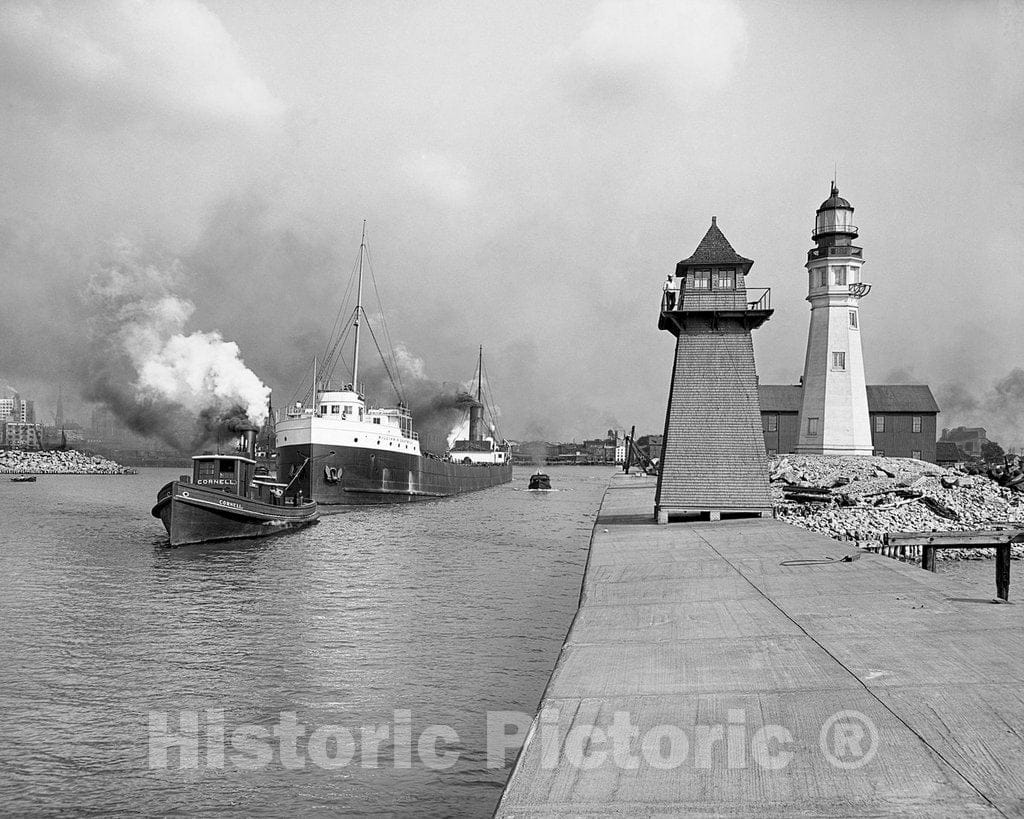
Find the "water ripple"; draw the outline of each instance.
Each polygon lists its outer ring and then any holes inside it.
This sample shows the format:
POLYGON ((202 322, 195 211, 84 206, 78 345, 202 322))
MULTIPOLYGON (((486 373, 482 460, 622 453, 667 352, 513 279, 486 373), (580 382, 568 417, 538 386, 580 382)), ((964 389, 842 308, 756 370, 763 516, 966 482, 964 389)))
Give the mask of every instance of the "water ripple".
POLYGON ((148 514, 158 488, 179 470, 146 470, 134 477, 45 476, 32 485, 0 484, 0 656, 0 733, 0 809, 8 814, 359 815, 490 815, 509 771, 487 768, 486 723, 488 710, 534 712, 576 607, 590 530, 608 471, 554 468, 551 477, 564 491, 539 498, 523 491, 525 476, 507 486, 444 501, 391 508, 357 509, 324 517, 317 526, 273 538, 165 549, 160 524, 148 514), (445 747, 459 759, 447 770, 431 770, 418 758, 414 740, 409 767, 390 739, 380 745, 373 768, 362 745, 347 766, 289 768, 279 753, 266 765, 232 745, 233 731, 247 724, 270 732, 290 712, 307 730, 295 747, 305 752, 315 729, 339 726, 361 739, 363 727, 393 730, 407 711, 413 740, 432 724, 451 725, 459 739, 445 747), (183 712, 196 712, 203 740, 197 769, 178 767, 177 749, 168 751, 169 768, 151 769, 148 758, 151 714, 166 714, 169 733, 177 732, 183 712), (226 744, 209 740, 222 718, 226 744))

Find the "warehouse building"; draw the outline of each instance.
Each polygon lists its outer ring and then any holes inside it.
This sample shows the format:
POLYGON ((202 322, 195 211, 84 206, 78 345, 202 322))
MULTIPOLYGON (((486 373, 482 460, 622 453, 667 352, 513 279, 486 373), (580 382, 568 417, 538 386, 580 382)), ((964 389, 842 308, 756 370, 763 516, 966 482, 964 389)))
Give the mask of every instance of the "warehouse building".
MULTIPOLYGON (((873 449, 873 454, 895 457, 910 457, 936 463, 937 417, 939 409, 928 385, 867 385, 866 390, 873 449)), ((759 385, 758 390, 766 449, 769 455, 795 453, 800 429, 799 419, 803 398, 803 390, 801 385, 759 385)))

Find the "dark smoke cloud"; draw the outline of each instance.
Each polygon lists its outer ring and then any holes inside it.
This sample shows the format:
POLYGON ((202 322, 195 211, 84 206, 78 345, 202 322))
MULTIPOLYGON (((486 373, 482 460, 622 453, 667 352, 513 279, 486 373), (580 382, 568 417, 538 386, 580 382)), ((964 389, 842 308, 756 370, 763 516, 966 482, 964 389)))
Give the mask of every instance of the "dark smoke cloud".
POLYGON ((1019 447, 1024 439, 1024 369, 1017 367, 993 383, 991 387, 974 391, 959 383, 951 382, 943 385, 936 390, 936 397, 942 412, 942 427, 969 426, 980 426, 986 429, 989 438, 1007 446, 1019 447))
MULTIPOLYGON (((401 372, 402 396, 408 406, 413 418, 413 426, 418 435, 423 451, 442 454, 446 451, 448 437, 454 428, 464 422, 475 399, 462 385, 436 381, 423 375, 422 362, 412 359, 417 366, 410 366, 399 361, 398 365, 401 372)), ((378 364, 372 364, 360 369, 360 381, 369 405, 384 406, 397 404, 399 397, 384 368, 378 364)))
POLYGON ((462 423, 465 419, 470 407, 476 402, 473 396, 461 389, 448 384, 437 385, 423 384, 417 386, 417 392, 409 398, 410 409, 413 413, 414 425, 420 437, 422 449, 436 453, 443 453, 447 447, 447 439, 453 428, 462 423))
POLYGON ((109 259, 90 276, 84 298, 87 332, 79 355, 83 398, 105 404, 132 432, 157 438, 180 452, 192 452, 210 439, 222 437, 229 422, 248 417, 258 422, 265 418, 267 390, 238 357, 238 349, 215 333, 182 333, 194 307, 174 294, 186 286, 188 276, 180 262, 145 254, 127 242, 117 242, 111 249, 109 259))

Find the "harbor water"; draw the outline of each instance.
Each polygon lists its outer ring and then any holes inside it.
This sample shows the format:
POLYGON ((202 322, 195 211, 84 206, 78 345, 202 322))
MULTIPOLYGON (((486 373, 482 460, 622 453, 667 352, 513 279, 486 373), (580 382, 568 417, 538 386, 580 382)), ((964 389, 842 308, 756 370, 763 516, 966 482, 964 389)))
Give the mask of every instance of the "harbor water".
POLYGON ((536 709, 577 605, 591 528, 611 469, 566 467, 548 469, 557 492, 525 492, 530 470, 519 469, 512 484, 451 499, 405 506, 365 508, 326 516, 311 528, 270 538, 169 549, 162 525, 148 514, 159 488, 182 470, 145 469, 135 476, 42 476, 36 484, 0 483, 0 811, 7 815, 53 813, 131 814, 487 816, 493 811, 515 756, 513 735, 536 709))

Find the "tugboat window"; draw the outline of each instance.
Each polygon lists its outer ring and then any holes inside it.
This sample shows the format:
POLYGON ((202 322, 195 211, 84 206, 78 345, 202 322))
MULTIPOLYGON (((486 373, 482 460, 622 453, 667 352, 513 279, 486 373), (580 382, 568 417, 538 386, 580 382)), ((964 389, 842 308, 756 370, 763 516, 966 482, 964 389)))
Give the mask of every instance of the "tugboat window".
POLYGON ((233 474, 235 471, 235 466, 236 462, 233 460, 225 459, 221 459, 219 463, 219 471, 223 474, 233 474))
POLYGON ((340 411, 340 405, 332 405, 331 408, 331 413, 334 414, 338 414, 340 411))

